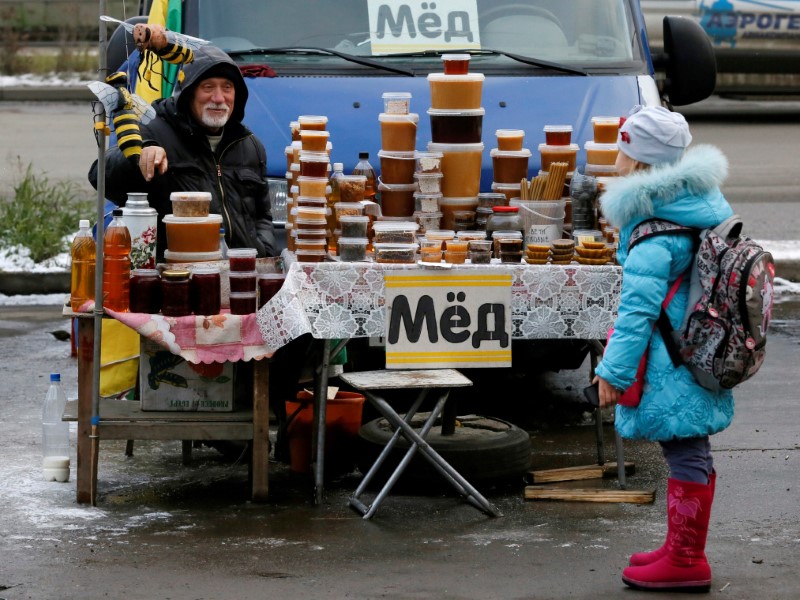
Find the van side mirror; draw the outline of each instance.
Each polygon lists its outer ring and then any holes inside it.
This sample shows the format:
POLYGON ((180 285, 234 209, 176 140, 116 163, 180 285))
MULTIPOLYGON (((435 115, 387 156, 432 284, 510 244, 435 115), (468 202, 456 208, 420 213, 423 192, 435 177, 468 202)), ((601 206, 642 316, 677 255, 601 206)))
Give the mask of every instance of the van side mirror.
POLYGON ((671 105, 681 106, 695 103, 708 97, 713 93, 716 83, 716 63, 713 48, 707 34, 697 22, 685 17, 665 16, 663 21, 664 41, 664 56, 654 57, 654 66, 664 68, 666 73, 663 90, 671 105))

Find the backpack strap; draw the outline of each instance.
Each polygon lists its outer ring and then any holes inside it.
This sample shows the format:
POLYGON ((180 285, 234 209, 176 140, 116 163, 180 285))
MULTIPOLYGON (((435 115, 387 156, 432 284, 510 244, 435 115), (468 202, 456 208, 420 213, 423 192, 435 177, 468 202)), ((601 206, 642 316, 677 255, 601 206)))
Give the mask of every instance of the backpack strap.
POLYGON ((677 292, 684 278, 685 273, 682 273, 675 281, 669 291, 661 307, 661 311, 657 320, 657 326, 661 335, 670 358, 676 368, 684 363, 673 337, 674 330, 666 313, 666 309, 677 292))
POLYGON ((628 253, 635 246, 642 241, 655 236, 664 235, 688 234, 697 235, 698 230, 663 219, 652 218, 641 222, 634 227, 629 240, 628 249, 628 253))
POLYGON ((743 221, 739 215, 734 214, 712 229, 714 232, 721 237, 726 240, 740 237, 743 227, 743 221))
MULTIPOLYGON (((692 235, 696 244, 699 238, 699 230, 664 219, 653 218, 640 222, 633 230, 629 240, 628 251, 641 242, 649 238, 662 235, 679 235, 688 234, 692 235)), ((673 364, 676 368, 684 363, 673 337, 673 328, 666 313, 666 309, 680 286, 685 274, 681 274, 675 281, 670 289, 662 306, 659 316, 656 323, 664 341, 668 353, 673 364)))

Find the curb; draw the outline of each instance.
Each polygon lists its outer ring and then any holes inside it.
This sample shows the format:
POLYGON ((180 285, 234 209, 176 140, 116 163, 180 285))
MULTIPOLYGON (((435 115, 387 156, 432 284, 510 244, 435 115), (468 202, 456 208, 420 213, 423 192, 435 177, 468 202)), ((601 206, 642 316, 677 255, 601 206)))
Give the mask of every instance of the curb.
POLYGON ((0 101, 17 102, 29 102, 33 101, 50 102, 84 102, 93 100, 95 97, 85 85, 77 86, 20 86, 0 87, 0 101))

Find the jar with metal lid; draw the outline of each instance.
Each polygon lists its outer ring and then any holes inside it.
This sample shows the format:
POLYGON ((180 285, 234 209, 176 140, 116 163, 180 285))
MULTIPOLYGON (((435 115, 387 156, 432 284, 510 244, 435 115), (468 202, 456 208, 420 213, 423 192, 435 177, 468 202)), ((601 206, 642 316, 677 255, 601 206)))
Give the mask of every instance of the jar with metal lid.
POLYGON ((161 281, 161 286, 162 304, 161 311, 164 316, 186 316, 192 314, 190 286, 190 271, 183 269, 169 269, 162 272, 161 281))
POLYGON ((493 206, 492 213, 487 220, 486 227, 487 237, 491 238, 494 231, 519 231, 524 239, 524 227, 518 206, 493 206))

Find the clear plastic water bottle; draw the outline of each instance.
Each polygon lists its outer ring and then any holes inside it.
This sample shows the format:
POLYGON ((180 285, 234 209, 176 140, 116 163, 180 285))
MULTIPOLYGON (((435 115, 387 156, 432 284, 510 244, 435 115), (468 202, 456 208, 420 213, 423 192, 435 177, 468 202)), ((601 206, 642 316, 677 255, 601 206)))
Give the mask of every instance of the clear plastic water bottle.
POLYGON ((66 402, 66 396, 60 383, 60 374, 53 372, 50 376, 50 384, 44 401, 42 421, 42 437, 43 473, 46 481, 66 482, 69 478, 70 464, 69 423, 62 421, 62 417, 66 402))

